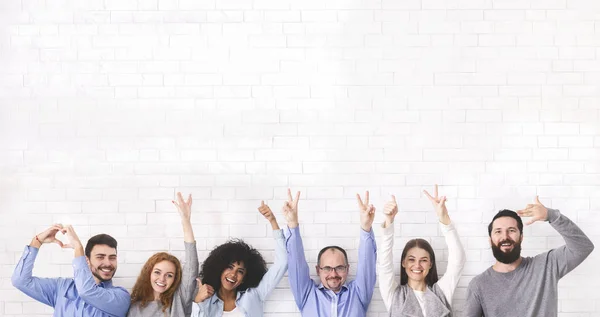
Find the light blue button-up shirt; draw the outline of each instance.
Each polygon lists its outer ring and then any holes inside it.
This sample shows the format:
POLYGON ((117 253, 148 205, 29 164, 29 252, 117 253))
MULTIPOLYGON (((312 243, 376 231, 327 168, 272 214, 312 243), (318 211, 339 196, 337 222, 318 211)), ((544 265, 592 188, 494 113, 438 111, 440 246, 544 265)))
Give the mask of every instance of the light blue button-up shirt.
MULTIPOLYGON (((284 235, 282 230, 274 230, 273 234, 276 243, 275 248, 275 259, 273 264, 265 274, 256 288, 249 288, 243 292, 237 292, 236 307, 245 317, 263 317, 264 302, 268 296, 282 279, 288 267, 286 252, 284 235)), ((202 302, 193 304, 192 317, 221 317, 223 314, 223 301, 217 295, 217 290, 214 295, 202 302)))
POLYGON ((361 229, 360 238, 358 267, 355 280, 345 283, 337 294, 323 286, 322 283, 318 285, 311 279, 298 226, 292 229, 288 228, 286 232, 287 241, 286 241, 289 269, 288 276, 291 289, 298 307, 302 315, 306 317, 365 317, 370 302, 372 297, 376 280, 376 245, 373 230, 367 232, 361 229))
POLYGON ((86 261, 85 256, 73 258, 74 278, 40 278, 32 276, 33 266, 38 253, 39 249, 30 246, 26 246, 23 254, 12 276, 12 284, 22 292, 36 300, 54 308, 53 316, 58 317, 125 317, 130 304, 130 296, 125 288, 113 286, 111 281, 96 283, 86 261))

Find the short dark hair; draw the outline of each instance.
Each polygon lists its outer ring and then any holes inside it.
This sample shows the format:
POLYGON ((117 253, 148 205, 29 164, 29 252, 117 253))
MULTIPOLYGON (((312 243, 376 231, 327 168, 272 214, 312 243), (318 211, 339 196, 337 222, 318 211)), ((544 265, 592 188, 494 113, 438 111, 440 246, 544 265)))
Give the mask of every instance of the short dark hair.
POLYGON ((106 245, 112 248, 117 249, 117 241, 111 236, 107 234, 99 234, 90 238, 87 243, 85 249, 85 256, 90 259, 91 252, 94 246, 99 245, 106 245))
MULTIPOLYGON (((407 242, 403 250, 401 257, 401 265, 404 261, 408 251, 413 248, 419 248, 423 249, 428 252, 430 257, 431 267, 425 279, 426 282, 429 287, 432 287, 438 280, 437 266, 436 265, 435 254, 429 242, 423 239, 412 239, 407 242)), ((401 267, 400 273, 400 285, 404 285, 408 283, 408 276, 406 272, 406 268, 401 267)))
POLYGON ((317 265, 320 266, 320 259, 323 253, 324 253, 328 250, 337 250, 341 252, 344 256, 346 264, 347 266, 348 262, 348 259, 346 251, 342 248, 338 246, 327 246, 320 250, 320 251, 318 254, 318 258, 317 265))
POLYGON ((202 283, 211 285, 216 293, 221 287, 221 275, 224 270, 234 263, 244 263, 246 273, 243 282, 238 286, 237 291, 244 291, 250 288, 257 287, 267 270, 266 263, 259 251, 253 248, 240 239, 231 239, 225 243, 214 248, 203 263, 199 275, 202 279, 202 283))
POLYGON ((497 218, 504 217, 510 217, 516 220, 517 224, 519 230, 521 235, 523 234, 523 223, 521 217, 515 212, 511 210, 505 209, 503 209, 498 212, 493 218, 491 222, 489 223, 488 228, 488 233, 491 238, 491 234, 493 227, 493 223, 497 218))

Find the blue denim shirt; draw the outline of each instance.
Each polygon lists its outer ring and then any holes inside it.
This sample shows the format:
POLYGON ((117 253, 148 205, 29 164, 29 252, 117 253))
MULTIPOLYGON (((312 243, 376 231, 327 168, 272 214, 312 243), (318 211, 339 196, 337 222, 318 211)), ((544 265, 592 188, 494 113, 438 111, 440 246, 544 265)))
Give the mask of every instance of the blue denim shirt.
POLYGON ((74 278, 40 278, 32 276, 33 265, 40 249, 27 246, 12 276, 12 282, 15 287, 27 295, 38 301, 54 308, 53 316, 60 317, 64 316, 83 317, 124 317, 129 309, 130 301, 130 296, 125 288, 112 286, 112 281, 101 282, 97 285, 95 281, 84 256, 73 258, 74 278))
MULTIPOLYGON (((284 235, 282 230, 274 230, 273 234, 276 243, 275 248, 275 259, 273 264, 268 270, 256 288, 249 288, 243 292, 237 292, 236 304, 236 308, 241 311, 244 316, 249 317, 262 317, 264 302, 268 296, 282 279, 288 267, 284 235)), ((215 294, 201 303, 194 303, 191 317, 221 317, 223 314, 223 301, 217 295, 217 291, 215 294)))

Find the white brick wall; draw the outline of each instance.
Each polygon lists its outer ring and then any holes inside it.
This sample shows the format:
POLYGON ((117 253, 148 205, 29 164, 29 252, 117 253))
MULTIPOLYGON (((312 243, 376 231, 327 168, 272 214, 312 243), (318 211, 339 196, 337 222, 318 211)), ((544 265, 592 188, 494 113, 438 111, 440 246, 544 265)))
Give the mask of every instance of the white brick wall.
MULTIPOLYGON (((453 303, 457 312, 463 308, 467 282, 493 262, 486 236, 486 224, 497 209, 522 207, 538 193, 545 204, 562 209, 600 246, 600 34, 599 1, 587 0, 458 1, 454 0, 253 1, 129 0, 1 0, 0 9, 0 316, 48 316, 52 310, 31 300, 12 287, 9 278, 26 242, 53 222, 73 223, 84 239, 98 232, 109 232, 120 240, 120 264, 116 282, 130 288, 142 264, 152 252, 167 249, 181 256, 181 233, 170 201, 177 190, 194 194, 194 223, 201 258, 229 236, 245 237, 272 261, 272 243, 267 225, 255 210, 262 198, 278 211, 287 187, 302 191, 301 218, 307 254, 313 267, 317 250, 326 243, 338 243, 347 248, 352 262, 357 261, 358 220, 353 194, 369 189, 379 211, 390 193, 396 193, 400 206, 396 259, 405 240, 416 235, 432 240, 444 271, 448 254, 429 203, 419 192, 439 182, 467 250, 468 261, 453 303)), ((598 256, 598 251, 560 283, 559 306, 561 317, 588 317, 600 315, 598 256)), ((48 245, 38 256, 36 275, 70 276, 70 253, 48 245)), ((531 255, 561 244, 563 240, 545 223, 525 230, 524 254, 531 255)), ((266 304, 266 316, 299 316, 285 278, 266 304)), ((387 316, 377 289, 368 316, 387 316)))

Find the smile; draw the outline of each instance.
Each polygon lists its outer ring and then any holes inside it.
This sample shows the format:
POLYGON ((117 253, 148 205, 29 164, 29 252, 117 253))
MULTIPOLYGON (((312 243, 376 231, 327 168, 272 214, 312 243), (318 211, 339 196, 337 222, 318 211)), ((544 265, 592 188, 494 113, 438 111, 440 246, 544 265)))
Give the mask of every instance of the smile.
POLYGON ((227 281, 231 283, 236 283, 236 281, 232 279, 228 278, 226 278, 227 281))

